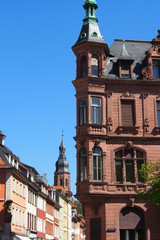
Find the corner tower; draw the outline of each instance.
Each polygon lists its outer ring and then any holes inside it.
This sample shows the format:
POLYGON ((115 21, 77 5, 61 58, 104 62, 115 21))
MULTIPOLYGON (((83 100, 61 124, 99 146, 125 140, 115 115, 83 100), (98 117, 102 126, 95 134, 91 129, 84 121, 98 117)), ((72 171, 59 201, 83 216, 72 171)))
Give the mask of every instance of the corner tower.
MULTIPOLYGON (((85 13, 85 17, 83 20, 83 25, 78 40, 72 48, 76 56, 77 60, 76 62, 77 66, 76 80, 72 81, 76 90, 77 108, 76 138, 75 136, 77 154, 77 191, 76 196, 83 205, 83 210, 87 224, 86 229, 87 239, 105 239, 105 224, 101 225, 99 221, 100 218, 95 218, 95 224, 97 231, 96 235, 91 233, 91 222, 95 215, 99 216, 98 210, 100 205, 103 208, 99 211, 105 212, 101 203, 103 201, 100 195, 95 196, 92 192, 93 182, 97 183, 101 182, 101 188, 107 183, 106 176, 102 171, 102 159, 106 159, 106 133, 107 135, 106 126, 106 112, 102 108, 106 109, 106 80, 104 76, 105 72, 107 55, 109 55, 109 51, 108 46, 100 32, 96 15, 97 4, 95 0, 85 0, 84 5, 85 13), (101 234, 101 227, 104 234, 101 234)), ((103 161, 103 166, 105 170, 107 167, 106 161, 103 161)))
POLYGON ((103 38, 100 32, 98 25, 98 21, 96 17, 96 9, 98 8, 97 4, 95 0, 85 0, 84 8, 85 10, 85 17, 83 20, 83 25, 78 39, 76 43, 72 48, 77 58, 77 74, 76 78, 78 79, 86 77, 103 77, 104 75, 105 63, 106 57, 109 51, 108 47, 103 38))
POLYGON ((66 149, 63 140, 63 135, 62 138, 61 144, 59 148, 59 157, 56 163, 56 170, 54 174, 54 186, 63 186, 66 191, 66 192, 70 192, 70 177, 69 168, 69 164, 66 159, 65 152, 66 149))

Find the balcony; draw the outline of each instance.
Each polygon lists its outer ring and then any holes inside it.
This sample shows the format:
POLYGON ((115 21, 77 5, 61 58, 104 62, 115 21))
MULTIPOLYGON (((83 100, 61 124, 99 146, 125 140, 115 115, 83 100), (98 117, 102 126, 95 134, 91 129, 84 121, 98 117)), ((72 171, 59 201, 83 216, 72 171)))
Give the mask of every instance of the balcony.
POLYGON ((127 183, 119 184, 117 183, 113 184, 109 184, 105 182, 82 182, 77 184, 77 193, 85 193, 91 194, 89 193, 96 194, 132 194, 136 194, 136 191, 147 191, 148 189, 148 188, 147 184, 141 183, 127 183))

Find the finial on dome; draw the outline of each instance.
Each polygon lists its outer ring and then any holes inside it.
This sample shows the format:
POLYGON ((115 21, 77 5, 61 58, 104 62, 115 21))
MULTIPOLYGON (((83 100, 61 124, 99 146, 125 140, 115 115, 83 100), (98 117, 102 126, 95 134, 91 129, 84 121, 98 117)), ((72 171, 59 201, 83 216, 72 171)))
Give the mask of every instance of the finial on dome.
POLYGON ((123 50, 125 50, 125 40, 123 38, 123 50))

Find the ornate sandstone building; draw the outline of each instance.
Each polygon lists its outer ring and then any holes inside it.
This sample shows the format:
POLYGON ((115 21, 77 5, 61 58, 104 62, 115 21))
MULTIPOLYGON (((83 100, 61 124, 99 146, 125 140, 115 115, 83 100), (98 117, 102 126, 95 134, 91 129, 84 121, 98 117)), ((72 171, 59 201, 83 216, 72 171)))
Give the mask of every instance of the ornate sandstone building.
POLYGON ((146 163, 147 160, 157 161, 160 156, 160 29, 157 37, 151 41, 115 40, 113 44, 109 49, 99 30, 98 23, 95 13, 97 8, 96 0, 85 0, 84 8, 86 13, 78 40, 72 48, 77 58, 77 69, 76 78, 73 82, 76 90, 77 108, 76 142, 77 156, 77 192, 76 197, 82 202, 87 227, 86 232, 87 236, 87 240, 159 240, 160 213, 151 203, 142 201, 136 197, 135 189, 140 190, 146 190, 147 186, 139 174, 142 163, 146 163))

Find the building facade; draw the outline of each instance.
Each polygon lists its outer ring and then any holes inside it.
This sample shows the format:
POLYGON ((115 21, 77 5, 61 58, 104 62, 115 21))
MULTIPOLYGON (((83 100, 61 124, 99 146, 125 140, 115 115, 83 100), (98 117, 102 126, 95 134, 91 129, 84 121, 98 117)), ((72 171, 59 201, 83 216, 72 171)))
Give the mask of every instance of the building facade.
POLYGON ((82 204, 86 220, 86 231, 87 239, 96 240, 159 240, 159 234, 160 214, 157 208, 150 203, 138 199, 135 189, 142 191, 149 189, 139 174, 139 170, 142 164, 147 162, 147 160, 158 161, 160 154, 160 139, 159 135, 160 131, 160 63, 160 29, 157 37, 151 41, 115 40, 110 49, 104 40, 99 30, 96 14, 97 4, 95 0, 85 0, 84 8, 86 13, 78 40, 72 48, 77 58, 77 73, 76 78, 73 82, 76 90, 77 108, 76 140, 77 158, 77 192, 76 196, 82 204))

